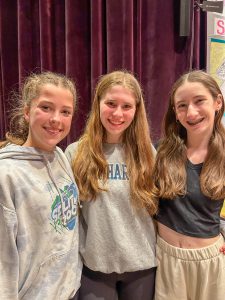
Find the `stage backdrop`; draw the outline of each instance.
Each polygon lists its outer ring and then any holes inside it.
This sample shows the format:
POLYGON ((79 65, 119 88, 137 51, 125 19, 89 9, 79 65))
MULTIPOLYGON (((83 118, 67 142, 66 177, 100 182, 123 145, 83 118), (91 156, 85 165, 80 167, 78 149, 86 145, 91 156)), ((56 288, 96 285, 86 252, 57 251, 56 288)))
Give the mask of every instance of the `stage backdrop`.
POLYGON ((205 68, 206 64, 205 53, 206 27, 205 14, 193 6, 195 1, 191 0, 191 23, 192 34, 186 37, 179 37, 180 0, 48 0, 0 0, 0 138, 3 138, 8 126, 8 115, 11 105, 9 98, 9 93, 12 89, 17 90, 23 78, 31 72, 47 70, 63 73, 73 78, 76 82, 79 95, 78 109, 74 119, 71 132, 67 139, 61 144, 62 148, 79 137, 83 129, 90 108, 94 85, 101 74, 117 69, 123 68, 134 72, 142 84, 145 97, 147 110, 151 126, 153 139, 155 141, 159 138, 162 118, 168 101, 168 94, 172 84, 179 75, 191 68, 205 68))

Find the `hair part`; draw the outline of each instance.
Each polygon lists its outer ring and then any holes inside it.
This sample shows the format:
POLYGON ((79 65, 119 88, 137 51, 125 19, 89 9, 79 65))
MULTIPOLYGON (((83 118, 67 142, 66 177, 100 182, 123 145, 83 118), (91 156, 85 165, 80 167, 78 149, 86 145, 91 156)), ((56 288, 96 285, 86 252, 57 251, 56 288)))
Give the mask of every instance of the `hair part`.
POLYGON ((33 99, 38 98, 40 94, 42 89, 45 85, 50 84, 55 86, 64 88, 70 91, 73 97, 74 103, 74 110, 76 106, 77 96, 75 84, 73 80, 61 74, 59 74, 48 71, 49 72, 43 72, 38 74, 34 73, 30 74, 25 80, 22 85, 20 89, 20 93, 18 95, 14 93, 11 99, 13 103, 16 103, 16 107, 12 109, 10 116, 9 130, 6 134, 6 140, 0 143, 0 147, 2 147, 9 143, 21 145, 27 140, 29 128, 29 124, 27 122, 24 117, 24 108, 26 107, 30 108, 33 99))
POLYGON ((199 82, 210 92, 215 102, 218 96, 221 97, 222 105, 219 111, 215 115, 213 132, 208 147, 208 153, 203 165, 200 177, 200 183, 203 194, 211 198, 216 200, 225 198, 225 130, 222 123, 222 119, 224 112, 224 99, 221 91, 217 83, 212 76, 201 70, 194 70, 181 76, 174 84, 171 90, 168 108, 164 118, 163 127, 164 136, 160 145, 159 148, 154 171, 154 179, 155 183, 154 192, 158 197, 172 199, 178 195, 184 195, 186 192, 186 173, 187 151, 186 145, 187 139, 187 134, 186 130, 176 119, 174 107, 174 97, 178 88, 186 82, 199 82))
POLYGON ((79 141, 79 143, 73 163, 73 169, 80 193, 80 196, 83 201, 92 199, 96 199, 98 193, 107 191, 106 183, 108 176, 108 165, 103 152, 103 144, 106 140, 106 132, 101 122, 100 115, 100 102, 109 89, 117 85, 121 86, 132 92, 136 100, 136 110, 133 121, 123 134, 123 138, 124 150, 126 154, 126 160, 131 192, 131 200, 135 207, 146 207, 151 214, 155 213, 157 209, 157 203, 153 199, 151 194, 152 180, 152 174, 154 159, 149 129, 141 87, 136 78, 129 72, 124 70, 109 73, 100 77, 96 87, 91 111, 83 134, 79 141), (103 180, 103 187, 99 185, 99 179, 103 180))

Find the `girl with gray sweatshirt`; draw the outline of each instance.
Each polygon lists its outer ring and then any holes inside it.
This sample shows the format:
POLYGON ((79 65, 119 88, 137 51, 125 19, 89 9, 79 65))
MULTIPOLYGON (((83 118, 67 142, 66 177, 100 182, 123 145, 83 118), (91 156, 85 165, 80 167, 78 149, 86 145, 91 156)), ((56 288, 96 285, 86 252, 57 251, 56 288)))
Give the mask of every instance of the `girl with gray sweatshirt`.
POLYGON ((156 267, 155 248, 156 241, 155 232, 152 216, 157 211, 157 203, 151 198, 152 174, 155 152, 151 142, 142 92, 139 83, 133 75, 126 71, 115 71, 101 77, 97 85, 90 115, 83 135, 79 141, 68 146, 66 153, 72 165, 75 177, 80 193, 80 197, 82 201, 80 236, 80 252, 84 263, 79 300, 95 300, 99 299, 112 300, 153 300, 156 267))
POLYGON ((23 86, 21 100, 11 120, 11 129, 7 135, 7 140, 1 144, 0 155, 0 166, 1 172, 0 183, 0 300, 44 300, 63 300, 74 299, 75 294, 79 287, 82 266, 78 251, 78 191, 71 168, 63 152, 56 146, 69 132, 76 99, 76 92, 73 82, 62 75, 48 72, 29 76, 23 86))

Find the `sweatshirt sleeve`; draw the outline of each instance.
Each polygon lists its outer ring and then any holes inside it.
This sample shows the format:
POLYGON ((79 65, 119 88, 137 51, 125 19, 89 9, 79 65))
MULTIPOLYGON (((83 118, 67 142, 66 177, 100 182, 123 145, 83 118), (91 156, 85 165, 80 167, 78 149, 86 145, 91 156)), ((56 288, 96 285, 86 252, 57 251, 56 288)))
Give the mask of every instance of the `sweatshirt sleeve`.
MULTIPOLYGON (((18 287, 19 267, 19 263, 17 247, 16 243, 17 221, 16 213, 7 208, 0 204, 0 291, 1 297, 0 295, 1 300, 10 300, 8 299, 14 300, 18 299, 18 287)), ((4 195, 0 191, 1 199, 4 195)))
POLYGON ((18 300, 18 291, 19 269, 19 263, 17 246, 16 242, 17 226, 17 218, 15 210, 5 206, 5 203, 10 203, 11 199, 10 198, 10 186, 8 186, 6 182, 2 182, 2 177, 1 175, 0 186, 0 300, 18 300))

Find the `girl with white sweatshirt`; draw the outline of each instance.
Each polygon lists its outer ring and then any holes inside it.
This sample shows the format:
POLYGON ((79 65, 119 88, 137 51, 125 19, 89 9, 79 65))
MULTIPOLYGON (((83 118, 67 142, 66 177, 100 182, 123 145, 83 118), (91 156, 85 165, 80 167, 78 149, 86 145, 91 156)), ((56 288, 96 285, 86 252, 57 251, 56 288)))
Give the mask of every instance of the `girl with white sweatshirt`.
POLYGON ((76 91, 73 82, 65 76, 49 72, 34 74, 28 77, 23 86, 21 98, 18 108, 14 111, 6 141, 1 144, 0 155, 0 272, 0 300, 26 300, 30 299, 39 300, 62 300, 73 299, 80 284, 81 263, 78 252, 78 190, 69 163, 61 150, 56 146, 69 132, 74 111, 76 98, 76 91))
POLYGON ((97 85, 90 115, 83 135, 79 141, 70 145, 66 151, 73 167, 74 173, 79 189, 83 207, 81 215, 80 250, 84 264, 79 300, 104 300, 153 300, 154 291, 156 264, 155 249, 156 238, 153 221, 151 217, 157 210, 157 203, 151 198, 152 174, 154 159, 154 151, 151 141, 142 92, 137 79, 127 71, 115 71, 101 77, 97 85))

